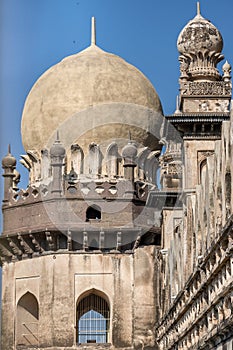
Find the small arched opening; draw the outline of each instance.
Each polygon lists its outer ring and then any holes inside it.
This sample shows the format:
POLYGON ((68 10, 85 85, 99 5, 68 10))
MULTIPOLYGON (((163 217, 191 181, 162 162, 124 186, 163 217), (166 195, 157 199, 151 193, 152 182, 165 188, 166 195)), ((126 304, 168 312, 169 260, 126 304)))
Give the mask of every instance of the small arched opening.
POLYGON ((206 175, 207 165, 207 159, 205 158, 200 164, 199 170, 200 184, 203 184, 201 185, 205 186, 206 175))
POLYGON ((95 205, 88 207, 86 211, 86 222, 90 221, 91 220, 101 220, 101 208, 99 206, 95 205))
POLYGON ((97 343, 101 344, 105 343, 109 343, 110 314, 110 310, 109 305, 105 296, 99 293, 95 293, 94 291, 90 291, 90 293, 86 294, 78 301, 77 306, 77 344, 90 343, 97 343))
POLYGON ((38 346, 39 339, 38 338, 39 311, 39 307, 37 299, 34 295, 28 292, 22 296, 19 300, 17 305, 16 328, 16 345, 27 345, 38 346))

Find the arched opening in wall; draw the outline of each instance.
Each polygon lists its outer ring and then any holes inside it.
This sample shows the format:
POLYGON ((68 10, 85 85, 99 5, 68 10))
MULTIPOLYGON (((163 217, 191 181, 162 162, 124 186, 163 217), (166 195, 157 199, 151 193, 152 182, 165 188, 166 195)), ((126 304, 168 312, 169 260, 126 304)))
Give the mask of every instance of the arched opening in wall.
POLYGON ((146 165, 146 160, 150 153, 150 149, 149 151, 148 147, 145 147, 140 153, 139 151, 138 158, 138 162, 137 160, 138 166, 138 179, 142 181, 144 181, 146 178, 146 168, 145 163, 146 165))
POLYGON ((71 147, 71 162, 73 166, 74 171, 78 174, 83 174, 83 170, 84 154, 82 148, 77 144, 73 144, 71 147))
POLYGON ((226 218, 227 220, 230 215, 231 211, 231 175, 230 171, 227 171, 225 175, 225 182, 226 190, 225 188, 226 194, 226 218))
POLYGON ((205 158, 200 164, 199 170, 200 184, 203 184, 201 185, 205 186, 206 173, 207 167, 207 159, 205 158))
POLYGON ((86 222, 90 221, 91 220, 101 220, 101 208, 99 206, 95 205, 91 206, 89 206, 86 211, 86 222))
POLYGON ((90 343, 109 343, 110 316, 110 310, 109 305, 105 297, 101 295, 101 296, 93 291, 86 295, 79 300, 77 306, 77 344, 90 343))
POLYGON ((25 293, 19 300, 17 305, 16 326, 16 342, 17 346, 22 345, 38 346, 39 344, 38 334, 39 316, 39 307, 38 302, 35 296, 29 292, 25 293))
POLYGON ((118 151, 118 147, 116 143, 115 142, 111 144, 110 144, 106 152, 106 171, 108 176, 111 177, 115 177, 119 175, 119 168, 120 156, 118 151))
POLYGON ((94 175, 96 175, 101 174, 102 170, 102 153, 101 153, 99 145, 95 144, 96 143, 91 143, 89 146, 89 174, 94 175))

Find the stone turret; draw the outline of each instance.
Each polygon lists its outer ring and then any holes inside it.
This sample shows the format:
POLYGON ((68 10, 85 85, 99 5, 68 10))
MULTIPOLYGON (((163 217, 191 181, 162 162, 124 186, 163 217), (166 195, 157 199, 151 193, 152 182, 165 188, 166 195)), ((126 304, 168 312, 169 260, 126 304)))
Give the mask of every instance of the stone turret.
POLYGON ((129 140, 128 144, 122 149, 122 156, 124 160, 124 177, 129 180, 133 182, 134 182, 134 170, 136 166, 135 160, 137 155, 137 148, 134 142, 130 140, 129 140))
POLYGON ((65 149, 62 145, 59 139, 59 135, 57 132, 57 138, 50 150, 51 164, 53 170, 52 173, 53 177, 52 186, 52 193, 56 193, 61 194, 62 190, 62 172, 63 160, 65 156, 65 149))
POLYGON ((208 20, 201 16, 199 2, 197 5, 197 14, 184 28, 181 32, 178 38, 177 45, 178 49, 181 54, 179 58, 180 62, 181 74, 180 79, 184 81, 189 80, 193 81, 196 80, 208 79, 213 81, 220 80, 220 74, 217 68, 217 64, 225 57, 221 53, 223 46, 223 40, 221 34, 215 26, 208 20))
POLYGON ((16 165, 16 159, 12 156, 10 146, 9 144, 8 149, 8 153, 2 160, 2 167, 4 170, 4 175, 3 173, 4 181, 4 196, 3 203, 7 203, 9 199, 9 191, 13 186, 13 180, 15 176, 14 169, 15 171, 16 165))
POLYGON ((197 15, 184 27, 179 36, 177 42, 177 47, 180 54, 179 58, 180 64, 180 104, 177 114, 182 113, 207 113, 211 112, 224 113, 229 113, 229 109, 231 96, 230 65, 226 62, 223 67, 223 77, 220 73, 217 66, 219 62, 223 60, 224 56, 222 55, 223 41, 221 34, 217 28, 208 20, 201 15, 199 2, 197 5, 197 15))

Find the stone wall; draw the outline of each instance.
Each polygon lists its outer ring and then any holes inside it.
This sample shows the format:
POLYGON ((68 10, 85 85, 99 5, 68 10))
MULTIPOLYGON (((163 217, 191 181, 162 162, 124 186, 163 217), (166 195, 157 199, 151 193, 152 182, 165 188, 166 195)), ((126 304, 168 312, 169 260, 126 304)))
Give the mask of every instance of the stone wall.
POLYGON ((156 296, 154 287, 155 247, 147 247, 137 248, 134 254, 72 253, 59 252, 38 257, 5 264, 3 266, 2 306, 4 321, 2 333, 2 350, 24 349, 23 345, 15 347, 19 338, 17 323, 21 322, 25 327, 25 334, 31 333, 37 341, 37 346, 41 349, 68 349, 76 345, 76 309, 79 298, 90 291, 102 295, 108 300, 110 309, 110 320, 109 345, 97 345, 100 349, 108 347, 112 349, 141 348, 142 345, 154 348, 155 344, 155 336, 154 331, 156 314, 155 305, 156 296), (17 305, 27 293, 33 296, 38 301, 39 309, 38 332, 33 331, 30 324, 27 325, 25 320, 21 320, 17 305))
MULTIPOLYGON (((160 320, 157 330, 160 349, 231 349, 231 342, 233 322, 233 230, 233 185, 231 180, 233 161, 233 112, 230 121, 223 121, 221 140, 215 141, 214 152, 207 155, 200 166, 195 188, 184 189, 183 198, 183 212, 180 216, 180 223, 175 223, 174 218, 170 221, 170 230, 164 229, 162 241, 164 245, 159 255, 159 266, 161 281, 159 294, 160 298, 160 320)), ((166 219, 162 226, 167 227, 166 219)), ((165 210, 163 215, 167 215, 165 210)))

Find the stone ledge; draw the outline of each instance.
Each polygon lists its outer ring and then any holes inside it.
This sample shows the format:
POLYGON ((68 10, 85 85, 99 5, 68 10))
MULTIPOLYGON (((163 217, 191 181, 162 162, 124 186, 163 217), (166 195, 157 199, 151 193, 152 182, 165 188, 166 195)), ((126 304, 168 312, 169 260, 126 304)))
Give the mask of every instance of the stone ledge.
POLYGON ((45 347, 29 346, 31 347, 25 346, 17 346, 17 350, 36 350, 34 349, 41 350, 96 350, 96 349, 100 350, 104 350, 108 349, 113 350, 133 350, 135 349, 131 347, 129 348, 118 348, 120 347, 115 348, 113 345, 109 344, 86 344, 84 345, 79 345, 71 347, 49 347, 43 348, 45 347))
POLYGON ((71 347, 56 347, 58 346, 49 347, 31 346, 27 346, 21 345, 23 346, 18 345, 16 349, 19 350, 36 350, 34 349, 41 350, 97 350, 95 349, 102 350, 107 350, 105 349, 114 350, 134 350, 134 347, 117 347, 117 348, 110 343, 106 343, 108 344, 85 344, 75 345, 71 347))

